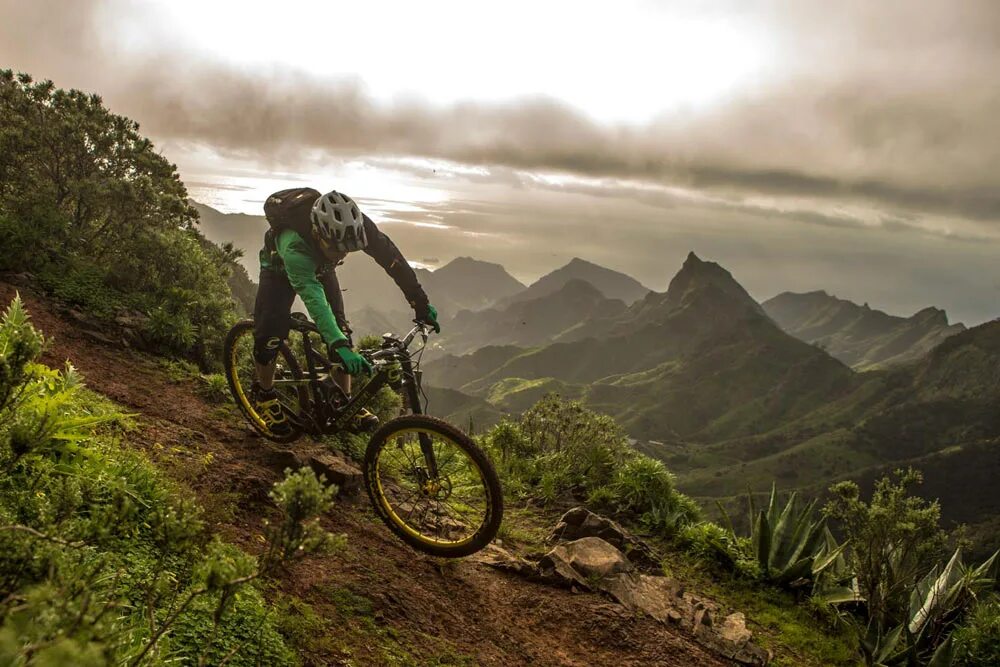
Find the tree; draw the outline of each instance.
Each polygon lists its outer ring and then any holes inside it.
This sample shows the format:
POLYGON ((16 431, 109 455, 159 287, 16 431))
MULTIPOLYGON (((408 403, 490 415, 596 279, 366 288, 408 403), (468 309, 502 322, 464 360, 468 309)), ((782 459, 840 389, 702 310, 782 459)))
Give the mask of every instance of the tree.
MULTIPOLYGON (((36 82, 28 75, 0 69, 0 231, 5 241, 0 250, 0 269, 28 270, 39 276, 43 287, 69 303, 108 318, 118 310, 138 308, 150 316, 149 342, 190 357, 207 367, 216 354, 236 307, 228 284, 241 254, 231 246, 222 249, 206 241, 196 229, 197 217, 175 168, 139 132, 138 123, 107 110, 99 96, 55 87, 51 81, 36 82)), ((242 292, 249 291, 244 281, 237 280, 242 292)), ((241 293, 244 309, 249 298, 241 293)))
POLYGON ((896 470, 893 476, 886 476, 876 482, 870 503, 861 500, 858 484, 848 481, 839 483, 830 488, 834 496, 824 509, 827 515, 839 521, 851 546, 847 556, 849 566, 856 576, 859 592, 865 601, 869 617, 881 632, 897 624, 906 617, 911 591, 919 581, 944 554, 945 534, 939 525, 940 511, 939 504, 908 494, 911 487, 922 482, 922 475, 916 470, 896 470))

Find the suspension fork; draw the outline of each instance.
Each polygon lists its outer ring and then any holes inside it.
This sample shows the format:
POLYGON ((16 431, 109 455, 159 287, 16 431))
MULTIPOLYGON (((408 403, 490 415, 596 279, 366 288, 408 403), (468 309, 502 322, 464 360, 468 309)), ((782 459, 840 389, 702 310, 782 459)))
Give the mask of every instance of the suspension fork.
MULTIPOLYGON (((420 378, 418 372, 414 370, 412 362, 407 358, 400 361, 403 377, 404 387, 411 412, 418 415, 423 414, 423 408, 420 395, 420 378)), ((431 438, 427 433, 419 433, 418 438, 430 478, 438 477, 439 472, 431 438)))

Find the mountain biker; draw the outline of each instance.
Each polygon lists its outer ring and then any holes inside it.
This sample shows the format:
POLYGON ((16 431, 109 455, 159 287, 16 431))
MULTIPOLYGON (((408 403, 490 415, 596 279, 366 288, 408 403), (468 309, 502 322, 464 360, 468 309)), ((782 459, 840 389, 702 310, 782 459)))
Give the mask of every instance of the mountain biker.
MULTIPOLYGON (((349 252, 363 251, 377 262, 396 283, 415 312, 416 319, 427 324, 439 333, 438 315, 418 281, 415 273, 397 247, 349 197, 335 190, 323 195, 311 188, 294 188, 273 193, 263 205, 270 225, 260 252, 260 281, 254 309, 254 354, 256 377, 251 398, 258 413, 273 433, 281 436, 291 429, 273 384, 278 348, 290 331, 290 313, 296 294, 300 297, 327 346, 329 358, 343 366, 334 370, 334 380, 350 397, 351 376, 371 370, 369 363, 353 349, 350 326, 345 316, 342 296, 335 270, 349 252)), ((378 422, 377 417, 363 409, 355 419, 355 430, 371 430, 378 422)))

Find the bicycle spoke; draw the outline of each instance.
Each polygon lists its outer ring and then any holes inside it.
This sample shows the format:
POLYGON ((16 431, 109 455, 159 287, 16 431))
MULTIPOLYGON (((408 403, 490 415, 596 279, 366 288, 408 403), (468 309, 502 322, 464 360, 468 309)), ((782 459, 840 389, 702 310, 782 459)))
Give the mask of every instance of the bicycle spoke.
POLYGON ((409 529, 434 542, 455 543, 472 537, 487 518, 490 502, 485 490, 485 482, 477 466, 465 451, 455 443, 435 432, 409 431, 388 438, 378 470, 382 478, 383 497, 394 510, 394 516, 409 529), (425 454, 425 438, 430 438, 429 451, 425 454), (435 477, 429 477, 432 467, 438 471, 435 477))

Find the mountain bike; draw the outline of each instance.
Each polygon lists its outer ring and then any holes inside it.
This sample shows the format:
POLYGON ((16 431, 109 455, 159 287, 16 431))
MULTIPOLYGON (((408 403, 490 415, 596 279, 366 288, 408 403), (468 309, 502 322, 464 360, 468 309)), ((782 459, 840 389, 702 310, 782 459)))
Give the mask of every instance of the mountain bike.
POLYGON ((297 313, 292 315, 290 336, 279 345, 274 385, 292 430, 287 435, 274 435, 254 407, 250 391, 256 373, 253 358, 253 320, 239 321, 227 335, 224 350, 226 375, 234 400, 251 426, 264 437, 280 442, 291 442, 307 434, 316 437, 335 434, 346 429, 361 409, 367 406, 383 387, 388 386, 402 395, 405 414, 388 421, 371 436, 363 460, 364 484, 377 514, 398 537, 414 548, 436 556, 459 557, 479 551, 495 537, 502 519, 503 505, 500 481, 488 457, 470 437, 446 422, 425 414, 419 359, 428 337, 428 328, 419 321, 402 339, 387 333, 378 348, 358 350, 374 368, 371 377, 349 398, 333 379, 335 365, 321 350, 325 350, 315 325, 297 313), (408 349, 419 334, 424 345, 412 354, 408 349))

